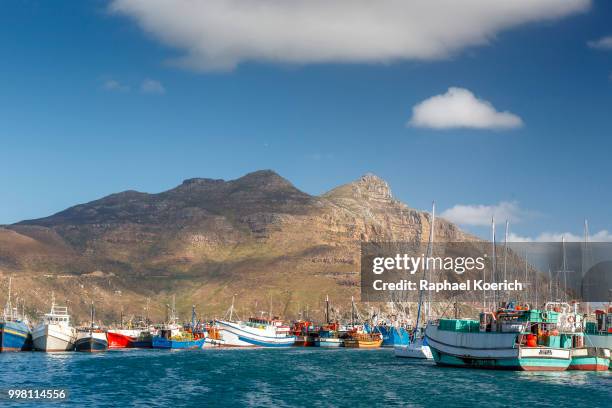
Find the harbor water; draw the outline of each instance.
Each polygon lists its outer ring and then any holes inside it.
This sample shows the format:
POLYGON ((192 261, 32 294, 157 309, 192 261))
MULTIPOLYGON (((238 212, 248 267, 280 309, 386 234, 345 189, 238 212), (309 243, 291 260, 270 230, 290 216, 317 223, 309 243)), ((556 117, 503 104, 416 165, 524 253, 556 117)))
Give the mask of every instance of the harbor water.
POLYGON ((62 353, 0 353, 0 388, 3 394, 0 400, 0 406, 87 406, 91 407, 134 406, 244 406, 262 407, 277 406, 323 407, 390 406, 422 407, 426 406, 549 407, 567 406, 588 407, 608 406, 612 398, 612 372, 511 372, 439 367, 430 362, 395 358, 391 349, 366 350, 301 348, 283 349, 221 349, 176 351, 160 350, 118 350, 95 354, 70 352, 62 353), (67 389, 67 400, 47 404, 40 400, 12 402, 7 397, 7 389, 46 389, 67 389))

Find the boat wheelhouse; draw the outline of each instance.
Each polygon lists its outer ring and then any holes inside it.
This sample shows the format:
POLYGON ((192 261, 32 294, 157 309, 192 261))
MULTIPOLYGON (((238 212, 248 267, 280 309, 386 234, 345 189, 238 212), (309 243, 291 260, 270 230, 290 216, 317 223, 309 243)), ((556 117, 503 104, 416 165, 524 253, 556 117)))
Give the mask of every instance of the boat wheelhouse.
POLYGON ((33 343, 34 349, 42 351, 68 351, 73 350, 76 337, 76 330, 72 327, 67 307, 63 306, 57 306, 53 298, 50 312, 44 315, 41 322, 34 329, 32 333, 33 343))

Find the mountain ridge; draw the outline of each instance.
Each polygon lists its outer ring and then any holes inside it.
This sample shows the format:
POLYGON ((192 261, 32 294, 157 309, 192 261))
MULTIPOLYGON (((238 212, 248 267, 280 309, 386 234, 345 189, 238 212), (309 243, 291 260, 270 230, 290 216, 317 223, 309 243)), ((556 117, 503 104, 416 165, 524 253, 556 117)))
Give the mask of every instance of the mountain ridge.
MULTIPOLYGON (((41 294, 34 306, 40 313, 51 289, 72 299, 78 314, 87 310, 78 297, 100 301, 108 319, 116 316, 118 303, 127 309, 138 309, 147 297, 164 298, 173 293, 183 294, 179 305, 186 308, 194 302, 217 314, 226 307, 233 294, 239 294, 238 304, 249 310, 275 292, 282 298, 283 312, 298 313, 294 309, 329 294, 345 300, 357 294, 359 286, 359 242, 364 241, 425 241, 429 234, 430 216, 395 199, 387 181, 370 173, 318 196, 306 194, 272 170, 260 170, 233 180, 191 178, 168 190, 153 194, 129 190, 70 207, 51 216, 19 222, 0 229, 0 242, 11 242, 0 251, 0 273, 13 275, 23 282, 24 287, 41 294)), ((473 239, 455 225, 441 219, 436 223, 436 238, 443 240, 473 239)))

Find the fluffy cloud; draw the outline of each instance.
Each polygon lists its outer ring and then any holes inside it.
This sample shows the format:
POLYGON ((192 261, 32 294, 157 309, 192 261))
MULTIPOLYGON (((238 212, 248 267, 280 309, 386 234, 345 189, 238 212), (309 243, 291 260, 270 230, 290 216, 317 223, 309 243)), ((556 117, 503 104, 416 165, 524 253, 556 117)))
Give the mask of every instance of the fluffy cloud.
POLYGON ((411 120, 407 124, 416 127, 423 127, 437 129, 464 128, 487 129, 503 129, 516 128, 523 125, 522 119, 518 116, 507 111, 499 112, 487 101, 477 98, 472 92, 463 88, 451 87, 445 94, 433 96, 421 102, 413 107, 411 120))
POLYGON ((492 217, 494 217, 499 221, 509 220, 513 223, 518 223, 522 221, 528 213, 519 207, 518 203, 514 202, 507 202, 503 201, 495 205, 464 205, 460 204, 446 210, 441 213, 441 217, 454 223, 467 226, 490 226, 492 217))
POLYGON ((587 42, 587 45, 592 48, 596 49, 605 50, 612 50, 612 36, 607 36, 600 38, 600 39, 587 42))
POLYGON ((590 6, 590 0, 522 0, 502 1, 480 0, 377 0, 174 0, 112 0, 110 11, 133 18, 143 30, 164 43, 184 52, 174 63, 199 70, 228 70, 245 61, 261 61, 291 63, 352 62, 386 62, 405 59, 430 60, 448 57, 466 47, 489 43, 498 32, 529 22, 552 20, 587 10, 590 6))
POLYGON ((145 79, 142 83, 140 88, 142 93, 157 94, 164 94, 166 90, 165 89, 163 85, 159 81, 151 79, 145 79))
POLYGON ((118 81, 113 79, 106 79, 102 85, 103 90, 111 91, 126 92, 130 90, 129 86, 125 85, 118 81))

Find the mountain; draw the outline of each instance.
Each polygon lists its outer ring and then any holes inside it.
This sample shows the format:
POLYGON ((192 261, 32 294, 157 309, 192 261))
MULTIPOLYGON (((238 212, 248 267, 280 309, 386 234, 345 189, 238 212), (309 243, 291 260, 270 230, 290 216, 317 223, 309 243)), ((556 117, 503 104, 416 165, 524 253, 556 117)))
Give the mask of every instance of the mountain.
MULTIPOLYGON (((431 227, 428 213, 412 209, 394 198, 387 183, 375 175, 367 174, 355 181, 338 187, 320 196, 313 196, 301 191, 273 171, 263 169, 229 181, 201 178, 189 179, 173 189, 157 194, 127 191, 75 206, 48 217, 20 222, 0 229, 0 273, 15 276, 14 284, 32 313, 46 311, 52 290, 59 301, 65 299, 76 314, 85 318, 90 300, 95 300, 100 315, 107 319, 116 319, 122 308, 126 314, 142 314, 147 297, 151 299, 151 316, 162 317, 170 295, 176 293, 179 311, 185 314, 193 303, 207 316, 223 314, 235 293, 239 312, 246 314, 269 309, 270 297, 276 313, 294 316, 307 307, 312 314, 320 313, 322 300, 326 293, 340 305, 359 292, 359 241, 425 241, 431 227)), ((473 239, 453 224, 440 219, 436 225, 436 239, 451 241, 473 239)))

